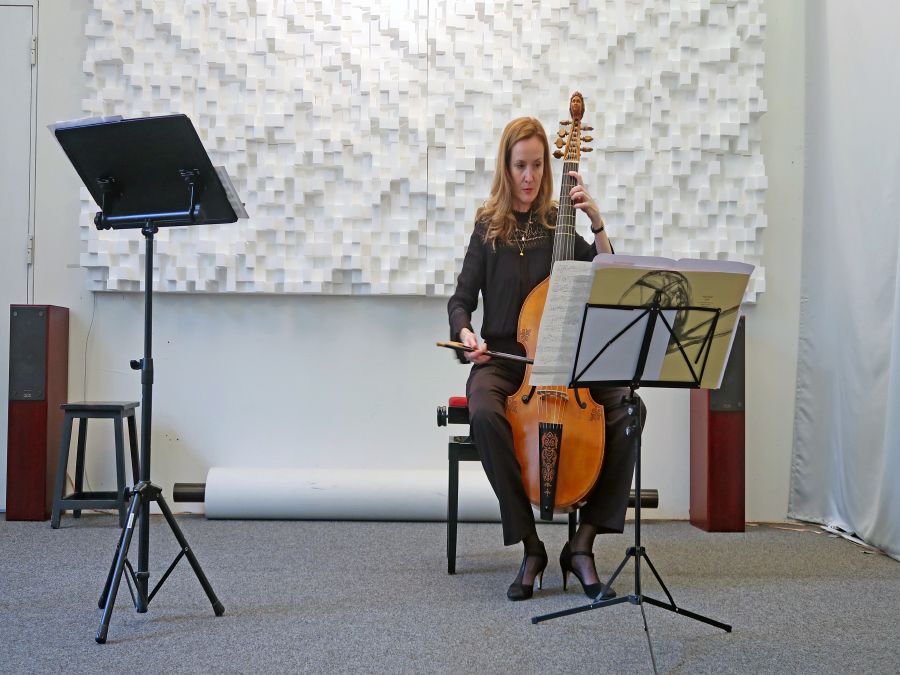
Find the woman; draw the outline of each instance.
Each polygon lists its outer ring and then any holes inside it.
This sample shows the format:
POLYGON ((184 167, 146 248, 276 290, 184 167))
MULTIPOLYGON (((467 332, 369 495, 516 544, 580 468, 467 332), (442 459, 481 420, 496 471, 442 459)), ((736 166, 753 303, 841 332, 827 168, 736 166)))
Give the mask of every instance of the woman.
MULTIPOLYGON (((540 121, 525 117, 512 120, 502 133, 490 197, 476 214, 476 221, 454 294, 447 304, 452 337, 474 350, 460 353, 460 361, 474 363, 466 386, 471 429, 485 471, 499 501, 505 546, 523 542, 524 555, 518 574, 506 593, 510 600, 523 600, 532 597, 534 580, 541 580, 547 563, 546 549, 537 534, 532 507, 526 495, 514 449, 512 431, 505 414, 506 398, 517 390, 525 373, 523 364, 504 359, 491 359, 486 350, 524 354, 516 338, 519 312, 529 292, 550 274, 556 213, 548 141, 540 121), (471 314, 477 307, 479 291, 484 301, 481 343, 471 324, 471 314)), ((622 532, 634 467, 634 453, 625 433, 627 418, 622 399, 627 389, 592 390, 593 399, 606 407, 606 450, 600 477, 581 510, 580 523, 574 538, 566 543, 559 557, 565 588, 568 572, 574 572, 588 597, 595 598, 601 590, 592 552, 594 538, 598 532, 622 532)), ((574 259, 591 261, 597 252, 613 252, 598 207, 585 188, 580 174, 569 172, 576 182, 569 195, 574 208, 590 217, 593 243, 576 236, 574 259)), ((579 93, 574 94, 570 111, 579 119, 584 105, 579 93)))

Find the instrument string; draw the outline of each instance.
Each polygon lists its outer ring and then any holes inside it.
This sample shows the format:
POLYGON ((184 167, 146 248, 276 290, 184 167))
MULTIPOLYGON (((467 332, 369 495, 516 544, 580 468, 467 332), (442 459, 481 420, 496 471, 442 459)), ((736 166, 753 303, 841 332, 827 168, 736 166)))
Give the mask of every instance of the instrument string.
MULTIPOLYGON (((565 161, 563 166, 562 183, 557 221, 557 227, 554 239, 553 263, 563 260, 570 260, 574 258, 575 236, 575 211, 569 195, 571 190, 577 183, 576 179, 569 175, 569 172, 578 170, 578 162, 572 161, 565 161)), ((546 391, 547 397, 552 399, 542 408, 542 417, 554 424, 560 424, 564 416, 568 398, 565 386, 556 385, 546 391)), ((574 132, 576 136, 574 140, 577 140, 577 127, 574 132)))

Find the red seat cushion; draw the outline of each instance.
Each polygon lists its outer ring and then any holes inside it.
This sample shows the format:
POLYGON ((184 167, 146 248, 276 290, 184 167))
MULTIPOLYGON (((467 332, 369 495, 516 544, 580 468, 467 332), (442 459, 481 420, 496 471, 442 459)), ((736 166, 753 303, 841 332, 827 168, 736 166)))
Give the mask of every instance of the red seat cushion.
POLYGON ((454 407, 467 408, 467 397, 463 396, 451 396, 448 403, 449 407, 454 407))

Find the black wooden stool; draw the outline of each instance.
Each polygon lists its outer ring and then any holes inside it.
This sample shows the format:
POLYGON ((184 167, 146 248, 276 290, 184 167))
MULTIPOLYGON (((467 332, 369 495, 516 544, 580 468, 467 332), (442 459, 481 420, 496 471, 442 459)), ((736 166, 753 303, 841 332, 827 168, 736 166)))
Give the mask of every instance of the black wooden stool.
POLYGON ((124 498, 125 478, 124 457, 123 418, 127 418, 132 472, 134 484, 138 482, 138 458, 135 410, 139 404, 135 402, 75 402, 61 405, 64 412, 64 422, 54 494, 51 521, 51 528, 59 528, 61 512, 66 509, 72 509, 74 518, 80 518, 81 509, 115 508, 119 511, 120 527, 124 527, 128 501, 124 498), (88 421, 92 419, 112 419, 114 424, 117 485, 117 491, 83 491, 85 449, 88 421), (73 423, 75 419, 79 419, 74 492, 65 496, 66 478, 73 423))

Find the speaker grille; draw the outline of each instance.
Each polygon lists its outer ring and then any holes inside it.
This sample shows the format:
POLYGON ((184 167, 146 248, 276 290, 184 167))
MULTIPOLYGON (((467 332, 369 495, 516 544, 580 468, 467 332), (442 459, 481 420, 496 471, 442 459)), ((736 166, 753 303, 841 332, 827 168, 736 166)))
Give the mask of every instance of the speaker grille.
POLYGON ((720 388, 710 391, 709 407, 712 412, 727 412, 744 411, 745 405, 745 333, 744 329, 745 317, 741 317, 737 327, 731 351, 720 388))
POLYGON ((46 398, 46 389, 47 309, 42 307, 31 307, 15 306, 10 308, 10 316, 9 401, 40 401, 46 398))

